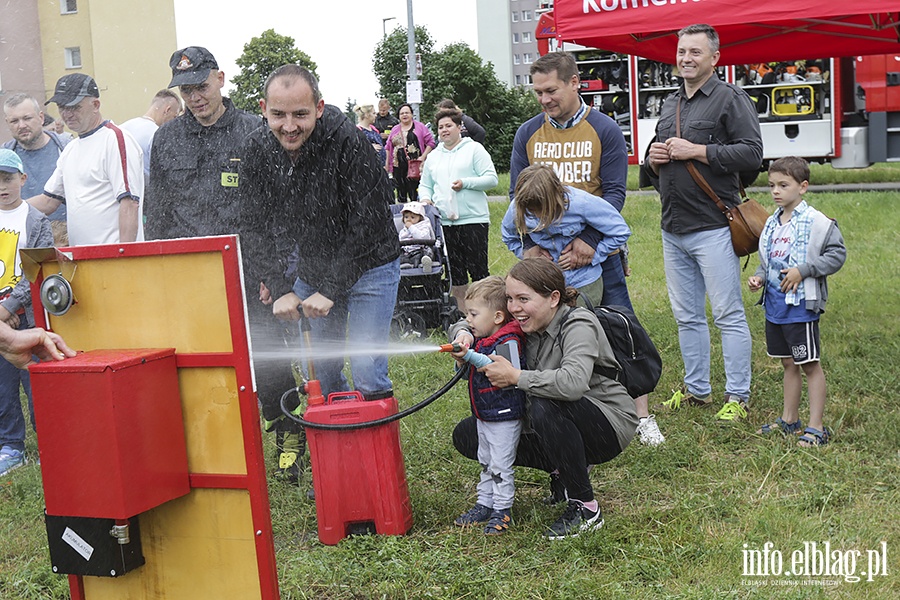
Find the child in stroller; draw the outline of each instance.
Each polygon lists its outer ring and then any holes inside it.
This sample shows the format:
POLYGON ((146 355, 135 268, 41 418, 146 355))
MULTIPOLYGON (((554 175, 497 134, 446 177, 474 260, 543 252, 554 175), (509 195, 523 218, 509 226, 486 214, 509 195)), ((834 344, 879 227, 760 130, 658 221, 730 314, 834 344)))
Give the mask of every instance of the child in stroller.
MULTIPOLYGON (((403 225, 399 232, 400 243, 412 240, 420 240, 434 244, 435 238, 435 233, 431 223, 426 214, 424 206, 421 202, 410 202, 403 205, 401 212, 403 225)), ((429 275, 432 271, 432 266, 435 261, 434 245, 404 243, 401 247, 400 269, 421 267, 423 273, 429 275)))

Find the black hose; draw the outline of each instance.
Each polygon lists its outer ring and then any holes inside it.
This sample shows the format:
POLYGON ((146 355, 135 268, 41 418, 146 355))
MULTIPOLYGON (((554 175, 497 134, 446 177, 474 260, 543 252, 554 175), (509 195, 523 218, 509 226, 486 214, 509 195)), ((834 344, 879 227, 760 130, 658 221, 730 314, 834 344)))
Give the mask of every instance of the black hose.
POLYGON ((291 388, 282 395, 280 403, 282 411, 286 417, 306 427, 315 429, 345 431, 369 428, 389 423, 405 417, 424 408, 442 396, 454 386, 469 371, 466 367, 457 370, 456 374, 435 393, 417 404, 395 414, 371 421, 341 424, 328 424, 311 422, 295 415, 286 407, 285 402, 291 393, 300 393, 300 388, 291 388))

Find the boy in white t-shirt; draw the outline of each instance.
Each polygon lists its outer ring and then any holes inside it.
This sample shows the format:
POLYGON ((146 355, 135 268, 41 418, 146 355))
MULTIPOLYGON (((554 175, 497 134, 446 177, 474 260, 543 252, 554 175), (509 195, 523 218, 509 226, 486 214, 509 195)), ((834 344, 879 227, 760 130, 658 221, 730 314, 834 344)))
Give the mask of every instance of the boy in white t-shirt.
MULTIPOLYGON (((0 320, 14 329, 25 329, 31 326, 31 296, 28 282, 23 275, 19 250, 28 247, 48 247, 53 245, 53 237, 49 221, 41 212, 22 201, 21 190, 27 178, 22 161, 16 153, 8 149, 0 149, 0 320)), ((0 356, 0 476, 25 464, 25 423, 20 401, 20 385, 25 389, 30 409, 32 426, 34 426, 34 417, 29 376, 27 370, 19 369, 0 356)))
POLYGON ((784 399, 782 416, 761 427, 758 433, 801 434, 797 444, 804 447, 824 446, 828 443, 831 433, 823 424, 826 395, 825 375, 821 365, 819 322, 827 301, 826 277, 837 272, 845 262, 847 251, 838 224, 805 202, 804 195, 808 189, 810 173, 809 165, 804 159, 793 156, 780 158, 771 163, 768 172, 770 188, 777 210, 767 221, 760 238, 759 252, 760 266, 755 274, 747 280, 750 291, 763 291, 760 303, 765 306, 767 351, 769 356, 781 360, 784 369, 783 384, 784 399), (802 377, 805 373, 810 409, 808 426, 804 429, 799 416, 802 387, 802 377))

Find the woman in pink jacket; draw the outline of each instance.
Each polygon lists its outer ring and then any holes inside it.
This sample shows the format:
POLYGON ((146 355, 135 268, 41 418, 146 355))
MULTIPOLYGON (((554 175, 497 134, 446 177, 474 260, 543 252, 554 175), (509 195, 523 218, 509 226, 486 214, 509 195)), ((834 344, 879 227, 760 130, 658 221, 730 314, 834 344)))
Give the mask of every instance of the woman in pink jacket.
POLYGON ((418 201, 417 189, 419 184, 422 163, 435 146, 433 135, 423 123, 414 120, 412 108, 409 104, 402 104, 398 111, 399 124, 393 127, 388 136, 386 147, 386 168, 388 172, 393 174, 394 183, 398 194, 398 201, 402 203, 418 201), (412 165, 412 172, 410 172, 410 163, 417 163, 412 165))

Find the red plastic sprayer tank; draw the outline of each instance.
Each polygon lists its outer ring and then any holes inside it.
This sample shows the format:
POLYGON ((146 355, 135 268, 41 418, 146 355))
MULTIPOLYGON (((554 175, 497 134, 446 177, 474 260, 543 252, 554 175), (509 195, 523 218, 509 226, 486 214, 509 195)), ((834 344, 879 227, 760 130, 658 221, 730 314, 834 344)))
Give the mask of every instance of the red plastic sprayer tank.
MULTIPOLYGON (((319 539, 323 544, 334 545, 349 534, 354 525, 373 524, 378 534, 404 535, 414 523, 399 436, 398 421, 390 423, 362 429, 338 431, 307 428, 316 503, 319 539)), ((326 403, 309 406, 303 418, 307 421, 326 424, 348 424, 377 420, 397 413, 398 406, 395 397, 368 402, 357 392, 331 394, 326 403)))

